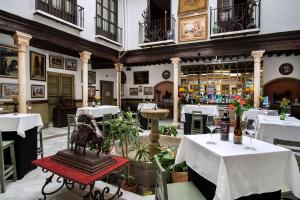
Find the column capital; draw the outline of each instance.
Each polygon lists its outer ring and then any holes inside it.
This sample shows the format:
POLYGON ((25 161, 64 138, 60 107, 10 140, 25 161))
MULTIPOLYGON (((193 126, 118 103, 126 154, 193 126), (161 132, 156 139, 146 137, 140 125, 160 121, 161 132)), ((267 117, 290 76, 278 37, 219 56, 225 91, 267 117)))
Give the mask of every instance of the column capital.
POLYGON ((31 35, 27 34, 22 32, 16 31, 14 35, 13 36, 14 42, 17 47, 18 47, 18 51, 26 52, 26 49, 28 45, 29 47, 29 42, 32 37, 31 35))
POLYGON ((251 54, 255 61, 257 59, 261 59, 262 58, 264 53, 265 53, 265 50, 260 50, 256 51, 252 51, 251 54))
POLYGON ((175 57, 170 59, 171 60, 173 64, 179 64, 181 60, 179 57, 175 57))
POLYGON ((79 53, 80 57, 80 58, 84 63, 88 63, 88 60, 90 60, 90 58, 92 54, 92 53, 85 51, 79 53))
POLYGON ((115 63, 114 65, 117 72, 121 72, 122 68, 123 68, 123 64, 121 63, 115 63))

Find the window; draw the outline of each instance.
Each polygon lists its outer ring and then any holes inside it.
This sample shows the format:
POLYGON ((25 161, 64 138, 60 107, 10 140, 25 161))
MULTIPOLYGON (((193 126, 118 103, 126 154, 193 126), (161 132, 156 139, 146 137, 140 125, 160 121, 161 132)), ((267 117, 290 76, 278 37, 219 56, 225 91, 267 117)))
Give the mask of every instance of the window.
POLYGON ((118 5, 117 0, 97 0, 96 10, 97 24, 102 30, 103 31, 113 34, 115 34, 117 31, 118 19, 117 21, 118 13, 117 7, 118 5))

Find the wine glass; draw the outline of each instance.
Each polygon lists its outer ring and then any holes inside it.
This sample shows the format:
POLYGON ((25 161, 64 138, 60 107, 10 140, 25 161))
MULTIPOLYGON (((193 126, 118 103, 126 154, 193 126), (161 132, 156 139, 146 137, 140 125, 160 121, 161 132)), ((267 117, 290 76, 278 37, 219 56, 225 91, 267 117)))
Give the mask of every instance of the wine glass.
POLYGON ((258 127, 257 121, 253 119, 247 119, 246 122, 246 132, 248 133, 250 140, 250 144, 247 148, 246 146, 245 149, 250 149, 248 150, 256 151, 257 149, 253 147, 252 146, 252 137, 254 137, 257 131, 258 127))
POLYGON ((263 106, 263 111, 265 116, 265 120, 267 120, 267 116, 269 111, 268 112, 269 105, 267 104, 263 106))
POLYGON ((28 101, 30 102, 27 102, 27 108, 30 114, 31 112, 32 106, 32 102, 28 101))
POLYGON ((291 107, 290 106, 286 106, 285 109, 286 120, 291 114, 291 107))
POLYGON ((216 144, 216 142, 212 141, 212 133, 216 128, 216 120, 215 116, 211 115, 209 115, 207 116, 206 125, 208 129, 209 127, 210 133, 210 141, 207 142, 207 144, 216 144))

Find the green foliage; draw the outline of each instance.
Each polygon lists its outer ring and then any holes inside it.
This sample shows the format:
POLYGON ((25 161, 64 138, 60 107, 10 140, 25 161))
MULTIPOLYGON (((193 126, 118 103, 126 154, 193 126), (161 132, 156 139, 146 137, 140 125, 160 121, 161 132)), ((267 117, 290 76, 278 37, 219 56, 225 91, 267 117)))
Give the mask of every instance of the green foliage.
POLYGON ((143 194, 143 196, 148 196, 153 194, 153 192, 151 191, 145 191, 143 194))
POLYGON ((124 179, 126 183, 126 184, 131 185, 135 185, 136 181, 135 183, 135 177, 129 174, 131 173, 128 172, 126 172, 120 175, 120 177, 124 179))
POLYGON ((171 125, 163 125, 159 127, 159 130, 160 134, 165 135, 174 136, 175 138, 178 134, 176 127, 171 125))
POLYGON ((136 153, 135 158, 137 161, 141 161, 143 159, 145 162, 149 160, 149 152, 150 154, 149 150, 148 145, 143 144, 139 143, 137 143, 136 146, 136 153))

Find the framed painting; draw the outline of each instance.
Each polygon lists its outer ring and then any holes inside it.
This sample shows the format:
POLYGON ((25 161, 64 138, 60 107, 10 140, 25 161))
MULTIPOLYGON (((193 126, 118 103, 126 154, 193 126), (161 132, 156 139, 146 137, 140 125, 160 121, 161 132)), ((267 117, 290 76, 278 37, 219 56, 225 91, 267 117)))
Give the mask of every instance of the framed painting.
POLYGON ((18 84, 6 83, 2 83, 1 86, 1 99, 12 99, 13 94, 14 95, 18 95, 18 84))
POLYGON ((94 86, 88 86, 88 98, 90 99, 94 99, 94 98, 96 94, 96 87, 94 86))
POLYGON ((136 85, 145 84, 149 84, 149 71, 136 71, 138 72, 134 72, 134 84, 136 85))
POLYGON ((77 60, 73 59, 66 58, 65 61, 65 69, 68 70, 77 71, 77 60))
POLYGON ((32 51, 30 51, 30 78, 31 80, 46 81, 46 56, 32 51))
POLYGON ((152 95, 152 87, 144 87, 144 95, 152 95))
POLYGON ((208 0, 179 0, 178 11, 178 15, 180 16, 193 13, 198 13, 206 10, 207 8, 208 0))
POLYGON ((49 67, 51 68, 64 69, 64 58, 62 57, 54 56, 50 55, 49 58, 49 67))
POLYGON ((11 78, 18 78, 18 53, 17 49, 4 46, 0 46, 0 77, 11 78))
POLYGON ((45 96, 45 85, 31 85, 31 98, 44 98, 45 96))
POLYGON ((203 40, 207 39, 207 26, 208 28, 207 21, 207 14, 202 14, 204 15, 199 15, 190 17, 180 18, 179 21, 179 41, 182 42, 199 40, 203 40))
POLYGON ((124 85, 122 83, 121 88, 121 97, 124 97, 124 85))
POLYGON ((138 96, 138 88, 129 88, 129 92, 130 96, 138 96))
POLYGON ((96 84, 96 72, 94 71, 88 71, 88 83, 89 85, 96 84))

